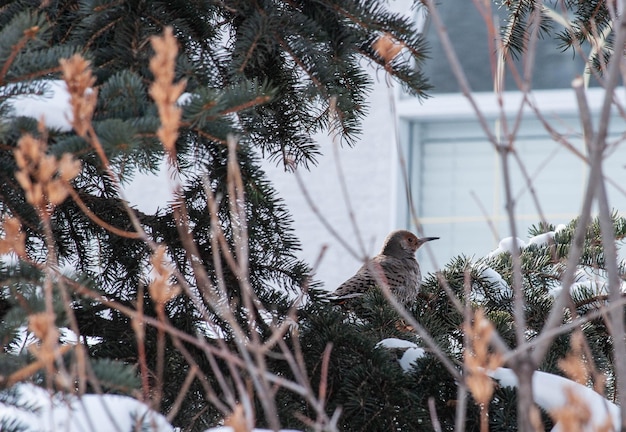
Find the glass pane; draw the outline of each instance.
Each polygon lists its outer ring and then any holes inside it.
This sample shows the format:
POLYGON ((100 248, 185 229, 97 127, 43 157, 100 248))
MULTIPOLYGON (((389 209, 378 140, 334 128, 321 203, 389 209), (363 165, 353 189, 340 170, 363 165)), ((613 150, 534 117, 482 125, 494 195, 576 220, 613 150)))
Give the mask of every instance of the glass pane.
MULTIPOLYGON (((411 172, 413 196, 425 235, 442 237, 431 245, 439 266, 445 265, 453 257, 461 254, 480 257, 495 249, 502 238, 510 236, 510 228, 505 206, 506 196, 503 184, 503 168, 500 156, 485 138, 476 121, 449 121, 420 122, 411 147, 411 172), (460 138, 464 130, 469 138, 460 138)), ((577 215, 582 200, 588 168, 586 161, 550 137, 539 121, 527 117, 521 124, 514 147, 527 175, 524 175, 515 157, 511 153, 508 158, 512 191, 515 203, 517 237, 527 241, 529 227, 540 222, 541 218, 526 178, 530 176, 532 188, 547 222, 554 224, 567 223, 577 215)), ((563 116, 554 122, 579 154, 585 154, 578 118, 563 116)), ((625 158, 613 157, 616 165, 622 164, 620 181, 626 184, 625 158)), ((614 127, 617 131, 622 125, 613 121, 614 127)))
MULTIPOLYGON (((472 1, 443 1, 437 3, 437 7, 466 75, 472 91, 493 91, 492 62, 490 58, 493 48, 488 47, 487 27, 472 1)), ((564 51, 559 47, 560 41, 548 36, 538 39, 534 66, 533 89, 548 89, 569 88, 573 79, 584 72, 584 62, 579 55, 574 56, 572 50, 564 51)), ((423 71, 434 86, 433 93, 451 93, 459 91, 456 79, 452 73, 435 28, 429 22, 425 33, 430 47, 430 58, 426 60, 423 71)), ((505 85, 506 90, 518 90, 510 72, 506 74, 505 85)), ((503 17, 503 11, 494 6, 493 11, 503 17)), ((517 68, 522 74, 523 67, 520 61, 516 61, 517 68)), ((555 24, 555 32, 560 30, 555 24)))

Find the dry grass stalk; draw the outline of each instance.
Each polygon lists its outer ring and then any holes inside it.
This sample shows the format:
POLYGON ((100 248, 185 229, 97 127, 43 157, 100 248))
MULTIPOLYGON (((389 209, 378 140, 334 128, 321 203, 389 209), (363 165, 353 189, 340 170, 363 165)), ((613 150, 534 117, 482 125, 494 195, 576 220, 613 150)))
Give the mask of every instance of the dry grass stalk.
POLYGON ((25 234, 21 229, 21 224, 18 219, 4 215, 2 222, 2 229, 5 234, 4 238, 0 238, 0 254, 6 254, 14 251, 19 257, 26 257, 25 244, 25 234))
MULTIPOLYGON (((153 267, 153 279, 149 286, 149 293, 156 305, 157 318, 164 323, 168 320, 165 313, 165 304, 171 300, 179 294, 181 290, 180 286, 171 282, 173 273, 172 266, 166 262, 166 248, 163 246, 158 246, 151 258, 151 263, 153 267)), ((158 329, 157 334, 157 351, 156 374, 157 385, 153 400, 154 408, 158 410, 160 406, 161 399, 163 394, 165 355, 165 333, 163 329, 158 329)))
POLYGON ((464 354, 465 369, 467 374, 465 381, 472 395, 480 407, 481 413, 481 431, 486 432, 488 429, 488 405, 492 398, 495 387, 495 383, 487 374, 488 371, 492 371, 501 366, 503 362, 501 354, 490 351, 490 341, 495 331, 493 324, 485 317, 485 313, 482 309, 478 309, 475 313, 473 323, 465 326, 465 330, 469 344, 466 347, 464 354))
MULTIPOLYGON (((581 385, 587 385, 592 380, 594 383, 594 390, 602 395, 606 380, 605 376, 597 372, 593 363, 593 359, 589 359, 585 354, 585 343, 584 334, 580 331, 576 331, 571 335, 570 342, 570 350, 566 356, 558 361, 558 365, 567 377, 581 385)), ((560 424, 561 429, 574 432, 588 430, 591 417, 591 411, 584 399, 577 395, 572 388, 565 389, 567 403, 563 407, 554 410, 549 413, 555 422, 560 424)), ((614 430, 610 416, 607 416, 606 423, 593 430, 602 431, 610 431, 614 430)))
MULTIPOLYGON (((9 388, 19 382, 27 380, 37 373, 41 369, 46 366, 39 358, 13 373, 7 377, 0 377, 0 385, 4 388, 9 388)), ((63 356, 75 346, 71 345, 63 345, 59 347, 58 355, 63 356)))
POLYGON ((500 353, 492 352, 489 347, 489 342, 495 330, 492 323, 486 318, 483 310, 480 309, 475 312, 473 323, 465 328, 470 342, 464 353, 464 362, 469 375, 466 379, 467 384, 473 396, 478 403, 483 404, 487 404, 491 399, 495 386, 494 382, 487 374, 488 371, 492 371, 501 366, 503 362, 500 353))
POLYGON ((586 385, 593 383, 594 390, 600 395, 604 395, 606 380, 606 376, 596 368, 592 355, 586 342, 584 334, 580 331, 575 331, 570 338, 570 346, 571 348, 566 357, 559 360, 558 365, 567 377, 582 385, 586 385))
POLYGON ((154 36, 150 40, 155 53, 150 62, 150 69, 154 76, 154 82, 151 86, 149 92, 157 106, 161 123, 161 127, 157 130, 157 135, 163 144, 171 160, 175 160, 175 144, 178 134, 182 111, 176 104, 186 85, 184 80, 174 84, 176 59, 178 52, 178 46, 171 27, 166 27, 162 37, 154 36))
POLYGON ((590 372, 585 358, 583 349, 584 339, 584 335, 580 332, 576 332, 571 335, 570 344, 571 348, 566 357, 563 358, 558 361, 558 366, 565 374, 569 378, 580 384, 585 385, 589 382, 590 372))
POLYGON ((224 422, 224 425, 232 428, 234 432, 250 432, 251 429, 248 424, 245 414, 243 406, 241 404, 237 404, 230 416, 227 417, 224 422))
POLYGON ((81 163, 68 153, 64 154, 58 161, 55 156, 46 154, 47 146, 44 140, 36 138, 29 134, 25 134, 18 142, 18 146, 14 151, 14 155, 18 168, 15 177, 25 192, 26 200, 32 205, 43 215, 49 214, 52 208, 65 200, 68 195, 69 182, 79 174, 81 169, 81 163))
POLYGON ((153 267, 154 273, 153 279, 149 286, 149 292, 151 297, 156 304, 163 306, 179 294, 181 290, 180 286, 171 282, 173 271, 170 265, 166 262, 165 257, 166 248, 163 246, 159 246, 151 258, 151 263, 153 267))
POLYGON ((44 365, 50 376, 54 376, 54 362, 59 352, 59 331, 55 324, 55 317, 54 313, 48 312, 41 312, 29 316, 29 329, 41 343, 30 345, 29 349, 36 359, 44 365))
POLYGON ((572 388, 565 389, 566 397, 566 403, 560 408, 552 410, 550 414, 554 421, 559 424, 561 430, 571 432, 581 432, 589 430, 588 424, 591 418, 591 412, 584 399, 577 395, 572 388))
POLYGON ((61 59, 60 63, 64 81, 66 82, 67 88, 71 98, 70 102, 72 107, 73 116, 72 121, 72 125, 77 134, 84 138, 89 130, 91 125, 91 121, 97 100, 97 92, 93 87, 97 79, 91 75, 90 63, 79 54, 75 54, 70 59, 61 59))

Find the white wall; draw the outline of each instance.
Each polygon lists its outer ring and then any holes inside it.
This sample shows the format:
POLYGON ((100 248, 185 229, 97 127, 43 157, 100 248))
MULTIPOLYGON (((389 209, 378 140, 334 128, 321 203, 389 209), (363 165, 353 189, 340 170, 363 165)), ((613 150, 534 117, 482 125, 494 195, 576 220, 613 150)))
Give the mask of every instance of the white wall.
POLYGON ((397 170, 398 166, 393 113, 390 99, 397 89, 389 88, 384 79, 384 74, 380 73, 378 78, 373 74, 376 83, 368 100, 369 106, 368 114, 363 123, 363 134, 353 147, 340 146, 327 136, 315 136, 323 154, 317 166, 311 167, 310 171, 302 170, 298 171, 309 194, 315 205, 344 241, 359 253, 360 257, 352 256, 324 226, 314 211, 307 203, 293 173, 285 172, 282 167, 266 164, 264 168, 280 195, 284 199, 295 220, 294 228, 303 245, 300 257, 312 265, 317 261, 323 248, 327 247, 316 273, 316 279, 322 281, 328 290, 333 290, 356 271, 362 263, 363 257, 375 255, 380 249, 384 238, 395 226, 397 216, 395 193, 397 170), (354 213, 356 223, 362 242, 355 231, 342 190, 336 163, 340 163, 354 213))

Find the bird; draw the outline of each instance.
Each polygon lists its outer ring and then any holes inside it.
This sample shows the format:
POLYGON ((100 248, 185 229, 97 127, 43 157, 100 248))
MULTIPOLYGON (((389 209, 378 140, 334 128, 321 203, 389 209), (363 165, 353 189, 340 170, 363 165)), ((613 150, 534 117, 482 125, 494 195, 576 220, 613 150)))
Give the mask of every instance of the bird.
POLYGON ((380 253, 369 260, 350 278, 344 282, 330 295, 330 299, 335 303, 341 304, 355 298, 360 297, 376 286, 381 279, 386 281, 391 292, 403 305, 409 305, 417 299, 421 282, 421 271, 415 256, 416 251, 426 242, 439 239, 439 237, 425 237, 419 238, 410 231, 402 230, 397 230, 390 233, 386 238, 380 253), (382 274, 373 273, 381 270, 382 274))

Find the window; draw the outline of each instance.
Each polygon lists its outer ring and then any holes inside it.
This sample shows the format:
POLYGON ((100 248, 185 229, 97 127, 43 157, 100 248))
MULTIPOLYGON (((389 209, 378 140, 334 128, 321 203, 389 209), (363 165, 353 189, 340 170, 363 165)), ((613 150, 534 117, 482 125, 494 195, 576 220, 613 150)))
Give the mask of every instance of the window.
MULTIPOLYGON (((407 97, 399 97, 397 110, 401 126, 401 142, 407 166, 407 179, 398 179, 399 226, 415 229, 408 202, 412 202, 426 236, 440 236, 440 240, 430 244, 437 266, 442 267, 453 257, 461 254, 480 257, 497 247, 499 240, 510 235, 500 158, 486 137, 467 99, 458 93, 458 86, 435 30, 425 18, 425 31, 431 50, 423 71, 434 86, 432 98, 422 103, 407 97)), ((589 170, 585 161, 553 139, 532 111, 525 112, 515 143, 515 148, 530 178, 543 214, 548 222, 554 224, 566 223, 578 216, 589 170)), ((570 82, 584 71, 583 60, 569 52, 559 51, 559 41, 551 37, 538 39, 532 86, 535 102, 551 125, 557 129, 580 154, 586 154, 583 142, 575 97, 570 82)), ((501 130, 498 124, 500 112, 493 90, 492 67, 486 27, 473 2, 438 2, 438 9, 465 72, 476 101, 493 131, 501 130)), ((516 161, 509 157, 518 237, 526 240, 529 226, 541 220, 531 192, 516 161)), ((610 204, 617 210, 626 211, 626 148, 615 144, 605 162, 605 174, 609 179, 610 204)), ((505 111, 510 122, 523 101, 516 89, 514 81, 509 74, 505 80, 505 111)), ((615 113, 611 123, 611 139, 616 141, 626 130, 626 122, 615 113)), ((591 108, 597 115, 604 94, 600 88, 590 88, 588 94, 591 108)), ((427 271, 435 270, 422 250, 418 255, 427 271)), ((503 17, 503 11, 493 10, 503 17)))
MULTIPOLYGON (((496 248, 500 239, 511 235, 505 206, 506 198, 503 186, 503 170, 499 156, 487 139, 464 98, 459 95, 443 95, 419 106, 408 101, 401 102, 401 117, 404 121, 404 149, 407 162, 410 197, 426 236, 441 236, 439 241, 431 245, 439 266, 445 265, 451 258, 460 254, 482 256, 496 248)), ((533 113, 528 112, 524 115, 515 144, 515 148, 531 182, 546 221, 553 224, 567 223, 578 215, 589 170, 586 161, 568 148, 553 139, 533 113)), ((550 107, 542 110, 549 121, 582 156, 586 154, 572 90, 562 91, 535 92, 539 106, 550 107)), ((511 156, 510 165, 512 190, 515 201, 516 228, 519 238, 526 239, 529 227, 541 220, 533 195, 517 162, 511 156)), ((618 210, 624 210, 626 179, 626 148, 615 146, 605 160, 605 174, 610 180, 608 187, 611 205, 618 210)), ((489 120, 492 130, 498 130, 494 94, 478 94, 477 98, 489 120)), ((626 122, 616 115, 612 118, 610 142, 616 142, 626 130, 626 122)), ((407 205, 401 212, 399 225, 415 228, 407 205)), ((603 96, 600 90, 589 90, 591 101, 596 112, 603 96)), ((520 95, 516 93, 507 93, 504 98, 514 107, 518 106, 520 95)), ((426 270, 434 269, 426 262, 426 270)))

